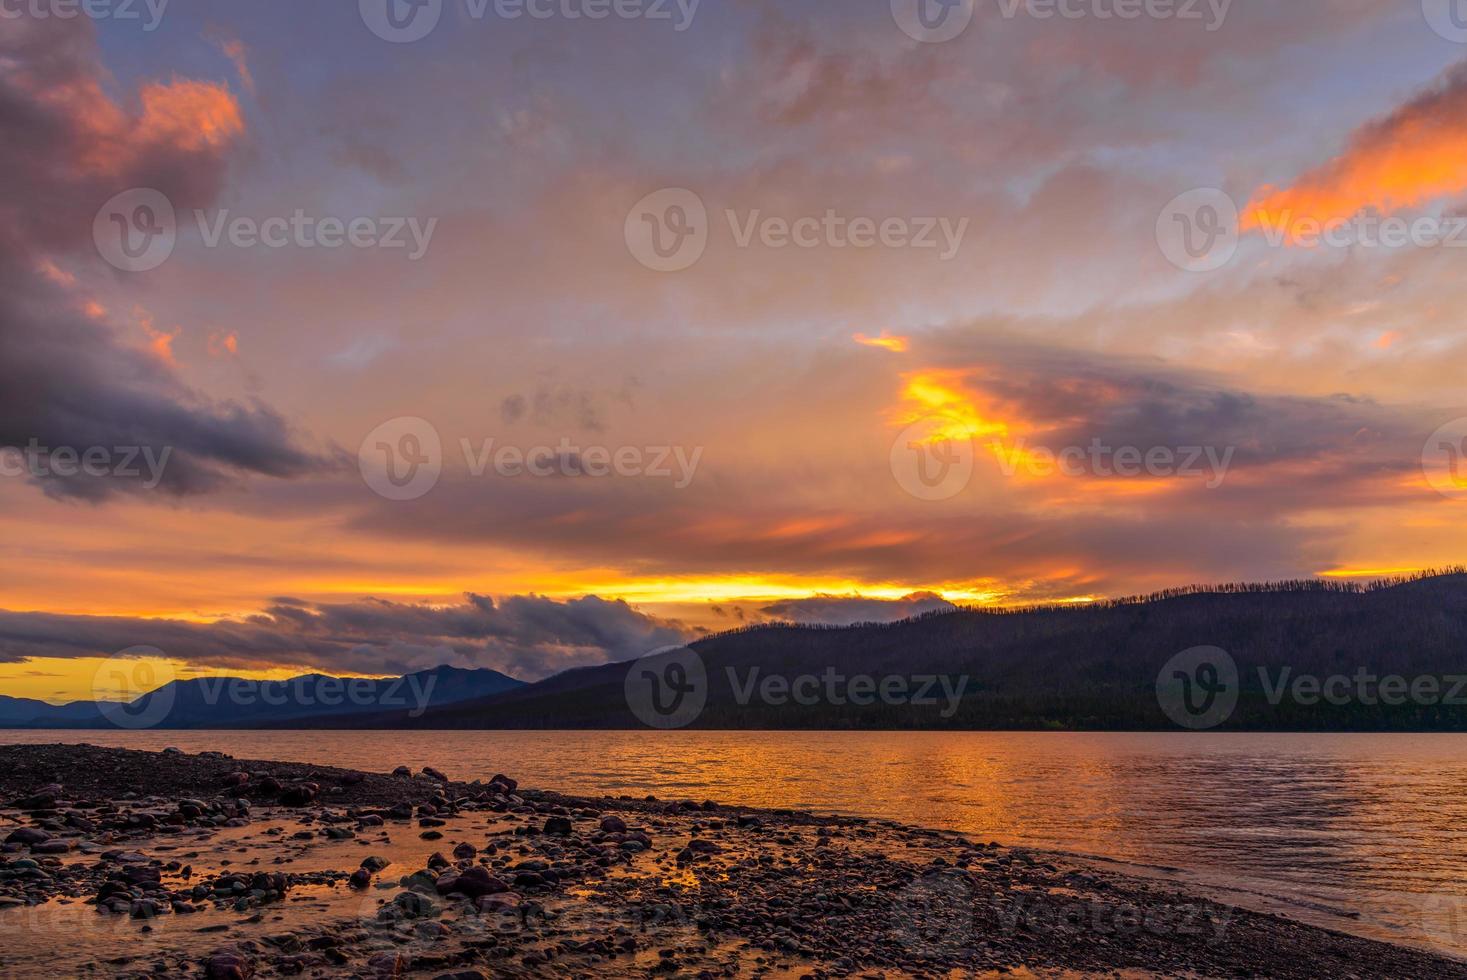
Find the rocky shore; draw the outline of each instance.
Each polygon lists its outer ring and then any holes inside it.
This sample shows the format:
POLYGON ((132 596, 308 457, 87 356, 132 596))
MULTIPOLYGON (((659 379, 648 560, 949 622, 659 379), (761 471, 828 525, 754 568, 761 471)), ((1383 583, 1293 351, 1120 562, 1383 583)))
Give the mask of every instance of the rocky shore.
POLYGON ((203 977, 218 980, 287 976, 471 978, 497 976, 861 977, 1007 975, 1178 975, 1216 977, 1467 977, 1464 962, 1210 902, 1166 885, 1059 857, 891 823, 727 806, 709 801, 578 798, 522 787, 510 774, 464 784, 435 769, 378 774, 299 764, 235 759, 219 753, 143 752, 81 745, 0 745, 0 976, 203 977))

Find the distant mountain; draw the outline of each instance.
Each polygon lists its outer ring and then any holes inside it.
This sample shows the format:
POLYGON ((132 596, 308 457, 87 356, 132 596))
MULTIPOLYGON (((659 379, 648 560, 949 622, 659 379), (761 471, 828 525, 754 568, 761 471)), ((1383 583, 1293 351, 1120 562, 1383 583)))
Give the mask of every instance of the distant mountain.
POLYGON ((338 678, 317 673, 279 681, 260 681, 229 677, 216 677, 174 681, 127 704, 103 705, 88 701, 56 706, 38 701, 0 696, 0 726, 32 728, 112 728, 134 721, 144 728, 234 728, 283 727, 304 718, 339 718, 388 712, 410 717, 429 709, 507 692, 523 686, 523 682, 493 670, 442 667, 389 679, 338 678))
MULTIPOLYGON (((940 613, 898 623, 839 628, 763 626, 706 638, 690 646, 707 672, 707 704, 689 727, 716 729, 826 729, 1177 730, 1157 697, 1158 677, 1173 656, 1195 647, 1222 647, 1236 663, 1237 704, 1220 729, 1334 730, 1467 730, 1467 679, 1454 691, 1456 675, 1467 675, 1467 574, 1457 572, 1363 588, 1323 581, 1178 590, 1140 599, 1072 607, 940 613), (914 691, 922 675, 944 675, 953 686, 966 675, 965 695, 948 715, 940 685, 927 691, 939 704, 869 704, 835 703, 821 692, 812 704, 797 704, 774 682, 775 699, 764 699, 757 688, 772 674, 791 682, 803 674, 820 679, 829 671, 847 679, 854 675, 906 678, 914 691), (1313 697, 1274 696, 1301 676, 1352 677, 1365 676, 1441 677, 1438 704, 1410 698, 1400 705, 1341 686, 1343 704, 1313 697), (1439 703, 1453 693, 1459 703, 1439 703)), ((628 706, 625 686, 630 663, 571 671, 491 697, 433 708, 414 719, 401 712, 315 720, 324 725, 435 728, 635 728, 643 725, 628 706)))
POLYGON ((17 698, 0 695, 0 727, 16 727, 24 725, 31 727, 68 727, 73 724, 99 720, 100 714, 92 702, 76 702, 59 706, 37 700, 17 698))

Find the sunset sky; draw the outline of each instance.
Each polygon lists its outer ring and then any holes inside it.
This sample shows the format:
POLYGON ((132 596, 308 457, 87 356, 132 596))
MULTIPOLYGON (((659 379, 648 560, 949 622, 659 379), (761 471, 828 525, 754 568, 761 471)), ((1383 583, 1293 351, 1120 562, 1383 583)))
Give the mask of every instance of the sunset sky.
POLYGON ((1365 577, 1456 563, 1467 551, 1467 496, 1432 488, 1422 449, 1467 436, 1467 330, 1467 45, 1441 36, 1416 0, 1235 0, 1223 21, 1007 16, 998 0, 979 0, 963 33, 940 44, 913 39, 885 0, 832 3, 711 0, 665 18, 500 17, 454 0, 423 39, 393 44, 369 30, 371 2, 176 0, 151 30, 140 20, 4 16, 0 30, 0 446, 169 452, 159 477, 9 472, 0 481, 0 693, 57 700, 93 697, 98 659, 141 645, 156 647, 176 672, 393 674, 443 663, 494 667, 528 680, 764 619, 849 623, 965 604, 1083 601, 1190 583, 1324 576, 1365 577), (220 217, 262 220, 295 215, 434 225, 424 248, 283 247, 207 241, 220 217), (95 236, 109 201, 135 188, 159 192, 177 209, 176 247, 155 269, 120 270, 95 236), (362 474, 382 425, 396 446, 406 418, 423 419, 441 439, 441 476, 423 496, 390 500, 362 474), (668 475, 476 474, 461 447, 491 446, 665 458, 668 475), (1237 204, 1237 252, 1210 272, 1173 262, 1171 202, 1196 189, 1237 204), (694 194, 707 247, 686 269, 648 268, 637 206, 666 188, 694 194), (1129 476, 1045 468, 1044 453, 1099 445, 1213 453, 1223 472, 1129 476), (1348 221, 1363 212, 1452 228, 1435 245, 1311 244, 1298 221, 1348 221), (930 232, 936 247, 830 237, 791 245, 763 223, 832 215, 930 232), (971 445, 961 483, 924 492, 903 460, 940 445, 971 445))

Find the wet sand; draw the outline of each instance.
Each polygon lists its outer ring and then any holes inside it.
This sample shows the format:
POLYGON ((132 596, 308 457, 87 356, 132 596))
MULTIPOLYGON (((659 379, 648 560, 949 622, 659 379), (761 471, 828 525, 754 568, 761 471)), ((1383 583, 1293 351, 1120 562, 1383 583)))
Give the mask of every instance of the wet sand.
POLYGON ((465 784, 435 770, 389 775, 290 763, 238 760, 219 754, 154 753, 80 745, 14 745, 0 750, 0 975, 21 977, 530 976, 837 976, 1102 975, 1467 977, 1467 963, 1212 902, 1161 882, 1072 858, 891 823, 745 808, 704 801, 574 797, 521 786, 509 775, 465 784))

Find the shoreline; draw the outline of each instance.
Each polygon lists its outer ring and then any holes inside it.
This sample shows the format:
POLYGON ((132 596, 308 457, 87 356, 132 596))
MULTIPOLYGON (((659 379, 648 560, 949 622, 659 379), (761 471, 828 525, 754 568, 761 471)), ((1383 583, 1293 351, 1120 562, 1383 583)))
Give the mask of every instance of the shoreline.
POLYGON ((1028 970, 1086 975, 1128 971, 1214 975, 1467 976, 1467 962, 1429 951, 1350 935, 1208 899, 1173 883, 1108 867, 1106 862, 885 821, 699 802, 579 796, 519 787, 511 777, 463 783, 435 771, 393 775, 314 765, 67 744, 0 745, 0 881, 0 928, 9 939, 0 969, 25 971, 27 950, 54 956, 77 932, 105 922, 108 936, 130 936, 146 963, 87 960, 74 970, 89 976, 157 975, 156 961, 205 977, 305 975, 420 976, 530 975, 547 969, 593 976, 746 976, 945 975, 954 971, 1028 970))

